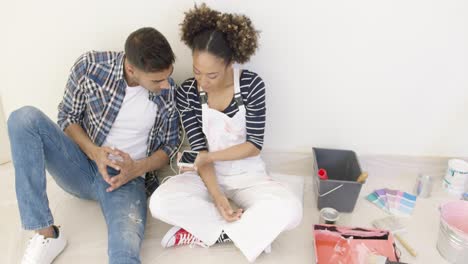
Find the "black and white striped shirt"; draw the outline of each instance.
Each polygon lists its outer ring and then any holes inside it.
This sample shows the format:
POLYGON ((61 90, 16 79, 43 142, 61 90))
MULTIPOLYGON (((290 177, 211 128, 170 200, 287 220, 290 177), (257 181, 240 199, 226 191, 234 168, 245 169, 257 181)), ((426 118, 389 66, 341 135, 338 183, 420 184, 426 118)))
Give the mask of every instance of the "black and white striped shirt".
MULTIPOLYGON (((261 150, 263 145, 266 113, 265 94, 265 86, 263 80, 255 73, 247 70, 243 70, 240 77, 240 86, 241 94, 246 110, 246 140, 261 150)), ((201 107, 197 85, 197 81, 192 77, 181 84, 177 89, 176 102, 182 117, 182 121, 192 150, 199 151, 204 150, 208 150, 206 139, 202 129, 202 116, 201 107)), ((239 111, 233 96, 231 103, 223 112, 231 118, 239 111)))

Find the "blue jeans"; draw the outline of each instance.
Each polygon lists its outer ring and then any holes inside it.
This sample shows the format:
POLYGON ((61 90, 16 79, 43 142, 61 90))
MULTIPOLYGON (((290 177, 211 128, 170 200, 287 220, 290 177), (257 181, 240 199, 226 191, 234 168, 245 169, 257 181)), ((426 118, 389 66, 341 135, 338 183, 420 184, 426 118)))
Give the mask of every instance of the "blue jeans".
MULTIPOLYGON (((49 207, 46 191, 46 169, 53 178, 57 184, 67 192, 79 198, 94 200, 99 202, 108 227, 108 247, 109 263, 140 263, 140 251, 146 221, 147 207, 144 179, 140 177, 126 184, 113 192, 105 192, 109 185, 103 179, 97 168, 95 162, 90 160, 81 150, 77 144, 73 141, 51 120, 39 110, 33 107, 24 107, 13 112, 8 119, 8 129, 11 145, 13 162, 15 169, 17 199, 23 228, 29 230, 35 230, 45 228, 55 223, 49 207)), ((109 168, 109 176, 115 176, 118 172, 109 168)))

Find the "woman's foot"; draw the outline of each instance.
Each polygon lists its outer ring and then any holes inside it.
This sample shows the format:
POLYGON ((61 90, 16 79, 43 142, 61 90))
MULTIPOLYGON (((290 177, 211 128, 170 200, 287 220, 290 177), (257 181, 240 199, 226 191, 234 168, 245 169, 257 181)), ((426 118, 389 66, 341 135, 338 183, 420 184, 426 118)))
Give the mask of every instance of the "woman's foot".
POLYGON ((232 241, 224 231, 222 231, 222 232, 216 243, 223 243, 232 242, 232 241))
POLYGON ((161 242, 161 245, 165 248, 176 246, 187 245, 198 245, 203 247, 207 247, 203 242, 184 229, 179 227, 174 226, 169 230, 163 238, 161 242))
MULTIPOLYGON (((208 247, 203 242, 184 229, 179 227, 174 226, 169 230, 163 238, 161 242, 162 246, 166 248, 169 247, 183 245, 199 245, 204 247, 208 247)), ((216 243, 227 243, 232 241, 223 230, 216 243)))

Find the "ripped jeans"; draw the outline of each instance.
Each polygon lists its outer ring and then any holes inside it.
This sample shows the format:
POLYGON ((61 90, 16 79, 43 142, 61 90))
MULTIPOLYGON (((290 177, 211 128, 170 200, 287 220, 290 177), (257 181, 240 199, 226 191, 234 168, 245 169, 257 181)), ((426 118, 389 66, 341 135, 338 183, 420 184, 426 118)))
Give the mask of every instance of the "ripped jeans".
MULTIPOLYGON (((112 192, 106 192, 108 185, 103 179, 97 168, 95 162, 90 160, 80 149, 57 125, 38 109, 31 107, 24 107, 13 112, 8 119, 8 129, 11 145, 13 162, 15 169, 17 199, 23 228, 29 230, 35 230, 45 228, 55 223, 49 207, 46 189, 46 169, 59 186, 67 192, 80 198, 98 201, 100 205, 107 224, 108 234, 108 247, 109 263, 115 264, 122 263, 140 263, 140 250, 145 228, 147 207, 144 178, 139 177, 112 192)), ((115 176, 118 172, 109 168, 109 176, 115 176)), ((77 207, 76 215, 80 213, 77 207)))

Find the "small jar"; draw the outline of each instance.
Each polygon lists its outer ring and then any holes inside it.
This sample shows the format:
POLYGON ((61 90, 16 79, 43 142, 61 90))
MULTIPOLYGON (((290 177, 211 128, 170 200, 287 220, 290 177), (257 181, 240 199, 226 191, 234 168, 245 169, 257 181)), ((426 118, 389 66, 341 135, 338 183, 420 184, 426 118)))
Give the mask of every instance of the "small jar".
POLYGON ((333 208, 329 207, 326 207, 321 209, 319 215, 320 215, 319 222, 321 224, 328 224, 332 225, 336 224, 336 223, 339 218, 339 212, 333 208))
POLYGON ((414 190, 415 195, 422 198, 426 198, 430 196, 432 189, 433 180, 432 176, 424 174, 419 174, 417 178, 414 190))

